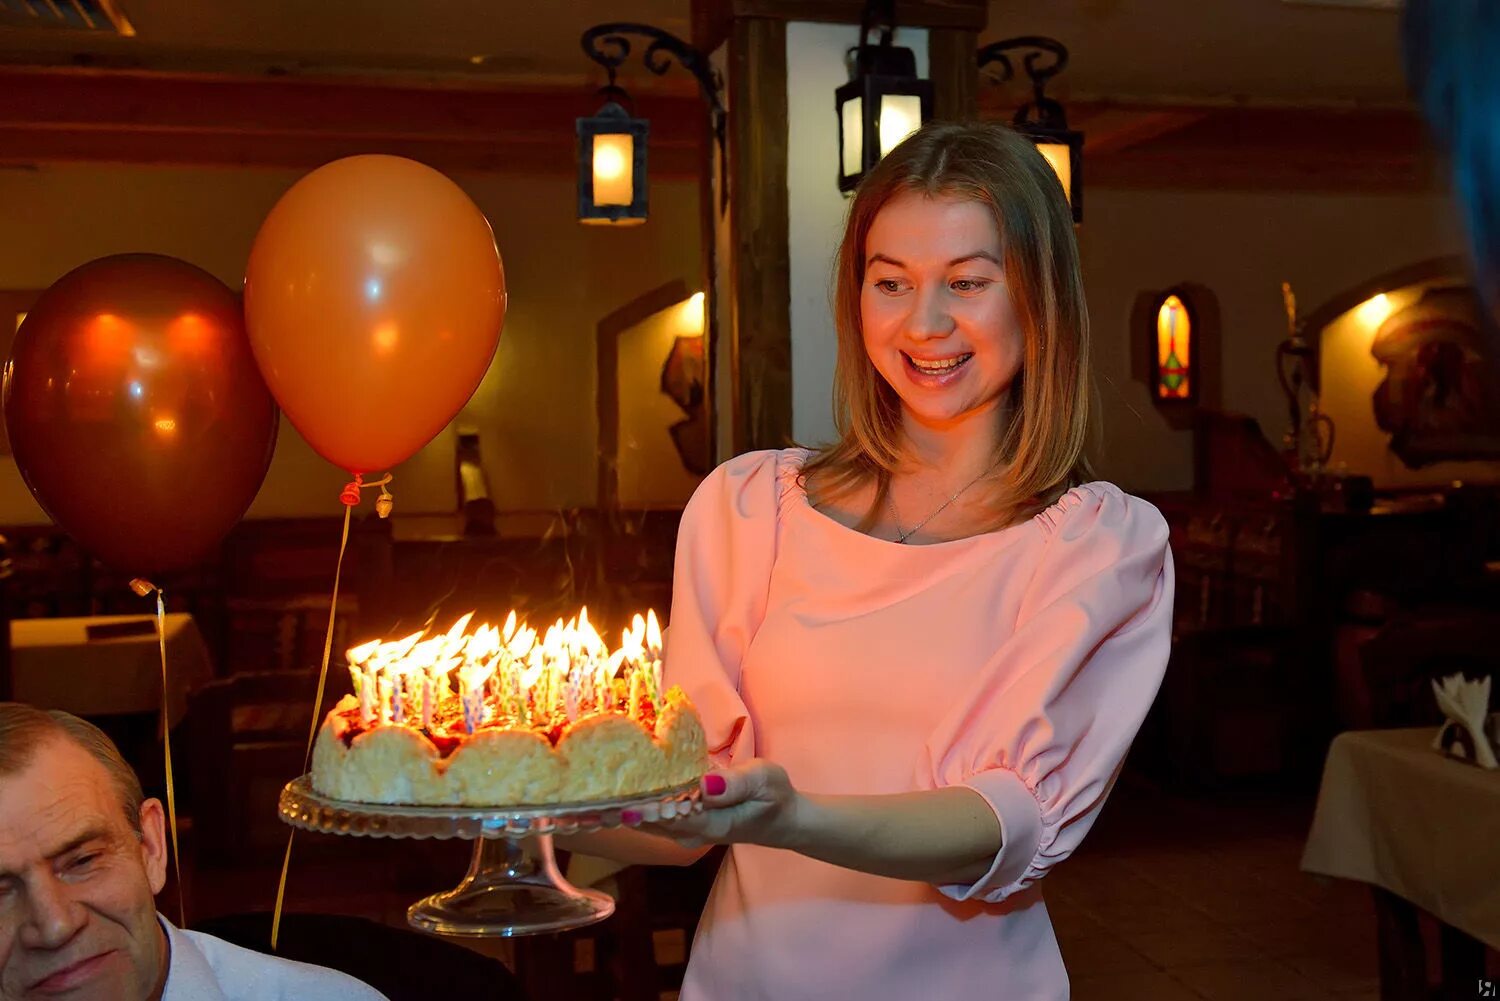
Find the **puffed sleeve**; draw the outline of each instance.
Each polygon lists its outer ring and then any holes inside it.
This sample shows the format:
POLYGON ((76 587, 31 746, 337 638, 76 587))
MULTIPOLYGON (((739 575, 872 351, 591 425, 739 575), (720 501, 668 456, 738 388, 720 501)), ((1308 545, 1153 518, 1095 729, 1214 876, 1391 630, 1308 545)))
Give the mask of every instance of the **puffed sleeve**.
POLYGON ((780 483, 777 451, 758 451, 739 456, 718 466, 698 487, 684 510, 677 538, 671 611, 665 639, 664 672, 667 685, 680 685, 696 705, 704 724, 710 753, 718 766, 754 756, 754 733, 739 691, 739 675, 744 654, 764 617, 775 550, 780 483))
POLYGON ((1096 819, 1162 681, 1169 655, 1174 581, 1166 522, 1154 507, 1105 483, 1076 487, 1039 517, 1047 538, 1012 632, 928 740, 915 778, 923 788, 967 785, 984 797, 999 819, 1003 844, 988 872, 973 885, 943 885, 940 892, 956 899, 998 902, 1036 882, 1077 847, 1096 819))

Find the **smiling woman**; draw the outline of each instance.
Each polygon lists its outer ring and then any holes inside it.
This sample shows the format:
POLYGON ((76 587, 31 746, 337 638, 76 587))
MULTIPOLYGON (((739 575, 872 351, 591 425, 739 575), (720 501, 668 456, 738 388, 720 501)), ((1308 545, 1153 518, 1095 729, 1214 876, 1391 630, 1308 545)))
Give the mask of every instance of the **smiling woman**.
POLYGON ((865 531, 902 535, 899 517, 881 525, 892 509, 930 510, 976 476, 994 481, 962 523, 951 522, 963 512, 950 510, 934 528, 950 525, 949 537, 997 528, 1029 515, 1090 477, 1086 447, 1094 404, 1087 315, 1071 219, 1055 177, 1029 142, 1008 129, 933 125, 901 145, 900 156, 866 178, 851 208, 839 257, 835 305, 839 347, 834 400, 842 440, 811 457, 803 476, 817 506, 865 531))
POLYGON ((864 350, 914 422, 936 428, 978 411, 994 415, 996 423, 1020 364, 1024 343, 1004 279, 1001 239, 993 214, 983 204, 950 196, 906 192, 888 202, 872 225, 867 244, 867 276, 860 295, 864 350), (892 256, 899 247, 904 259, 892 256))
POLYGON ((1001 126, 925 126, 884 158, 863 181, 851 206, 837 270, 838 365, 835 386, 841 440, 819 453, 796 448, 739 455, 710 473, 686 507, 679 532, 665 672, 698 706, 714 768, 702 781, 704 812, 639 831, 611 832, 577 848, 632 861, 682 862, 707 843, 732 844, 693 945, 682 1001, 735 997, 990 998, 1002 1001, 1064 1001, 1069 983, 1037 883, 1076 848, 1093 823, 1159 685, 1167 662, 1173 578, 1165 524, 1154 508, 1107 483, 1089 482, 1083 452, 1091 412, 1087 325, 1070 213, 1059 183, 1033 145, 1001 126))

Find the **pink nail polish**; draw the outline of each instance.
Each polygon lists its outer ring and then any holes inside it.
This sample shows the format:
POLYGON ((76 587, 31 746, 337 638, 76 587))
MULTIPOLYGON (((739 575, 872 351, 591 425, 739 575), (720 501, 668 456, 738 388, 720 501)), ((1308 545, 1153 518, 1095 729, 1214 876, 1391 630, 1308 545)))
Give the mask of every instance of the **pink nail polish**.
POLYGON ((627 809, 621 812, 621 822, 628 826, 634 826, 640 824, 643 818, 639 811, 627 809))
POLYGON ((703 777, 703 789, 706 794, 710 796, 722 795, 726 789, 726 781, 722 776, 715 774, 710 774, 703 777))

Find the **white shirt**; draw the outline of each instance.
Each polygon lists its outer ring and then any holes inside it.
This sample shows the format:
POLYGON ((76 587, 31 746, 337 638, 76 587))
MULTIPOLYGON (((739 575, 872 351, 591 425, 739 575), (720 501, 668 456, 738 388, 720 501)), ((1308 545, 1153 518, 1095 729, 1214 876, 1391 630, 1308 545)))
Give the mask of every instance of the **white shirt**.
POLYGON ((179 929, 158 913, 159 920, 167 936, 170 950, 170 965, 162 1001, 389 1001, 385 996, 360 981, 334 970, 257 953, 201 932, 179 929))

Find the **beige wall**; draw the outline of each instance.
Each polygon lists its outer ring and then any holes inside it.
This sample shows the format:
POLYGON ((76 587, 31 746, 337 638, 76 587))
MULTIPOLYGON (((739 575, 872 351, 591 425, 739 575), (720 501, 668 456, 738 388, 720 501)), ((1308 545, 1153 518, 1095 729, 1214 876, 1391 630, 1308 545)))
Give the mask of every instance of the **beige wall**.
MULTIPOLYGON (((695 289, 701 281, 698 199, 694 182, 653 182, 650 224, 624 229, 579 226, 573 219, 575 196, 571 177, 470 174, 454 176, 491 220, 507 272, 510 310, 495 361, 459 421, 479 426, 492 489, 500 509, 519 510, 594 504, 596 494, 595 323, 646 290, 679 278, 695 289)), ((0 289, 44 287, 75 266, 108 254, 135 251, 160 252, 198 264, 237 289, 259 222, 301 171, 66 165, 27 170, 0 169, 0 289)), ((347 477, 314 454, 285 423, 268 478, 250 511, 252 517, 336 515, 338 490, 347 477)), ((400 512, 441 512, 455 509, 452 428, 398 470, 392 487, 400 512)), ((0 525, 45 521, 10 460, 0 460, 0 525)))
MULTIPOLYGON (((858 25, 790 22, 786 31, 788 109, 787 194, 789 206, 789 310, 792 382, 792 432, 795 442, 813 447, 836 439, 831 401, 836 355, 836 334, 830 308, 833 261, 840 241, 850 199, 838 191, 839 136, 835 123, 833 91, 848 80, 847 53, 859 40, 858 25)), ((928 74, 928 30, 908 27, 895 33, 894 44, 912 49, 919 77, 928 74)))
MULTIPOLYGON (((1286 329, 1278 283, 1291 280, 1305 311, 1372 275, 1462 248, 1443 196, 1089 190, 1080 236, 1105 408, 1107 446, 1101 473, 1135 490, 1181 489, 1191 485, 1191 435, 1169 429, 1129 371, 1128 318, 1137 293, 1190 280, 1217 292, 1222 317, 1223 405, 1256 416, 1274 442, 1285 428, 1284 405, 1273 375, 1273 351, 1286 329)), ((573 223, 573 184, 564 177, 463 175, 456 177, 491 219, 508 272, 510 311, 495 363, 460 420, 480 426, 494 495, 504 511, 592 504, 596 495, 594 327, 598 319, 647 290, 678 278, 695 290, 700 284, 697 187, 690 182, 655 182, 649 224, 618 231, 573 223)), ((154 250, 204 266, 236 288, 259 221, 300 171, 213 170, 79 165, 0 171, 0 288, 43 287, 83 261, 117 252, 154 250)), ((314 454, 285 426, 272 468, 250 515, 258 517, 333 514, 343 475, 314 454)), ((447 511, 454 507, 451 431, 398 470, 394 487, 400 512, 447 511)), ((43 521, 11 462, 0 459, 0 524, 43 521)), ((812 278, 827 283, 826 261, 812 278)))
POLYGON ((1290 281, 1304 314, 1352 286, 1398 267, 1463 249, 1447 197, 1438 195, 1232 193, 1087 189, 1080 239, 1104 412, 1106 446, 1100 474, 1134 490, 1171 490, 1191 487, 1192 465, 1191 432, 1172 430, 1154 409, 1146 386, 1131 376, 1128 326, 1137 293, 1190 281, 1209 287, 1218 297, 1221 320, 1223 408, 1256 416, 1267 436, 1278 445, 1287 423, 1285 402, 1275 378, 1274 349, 1287 332, 1280 282, 1290 281))

